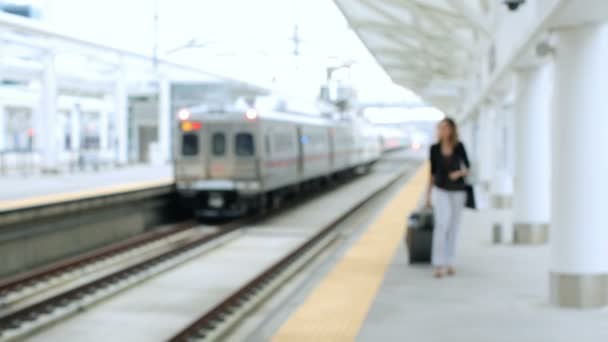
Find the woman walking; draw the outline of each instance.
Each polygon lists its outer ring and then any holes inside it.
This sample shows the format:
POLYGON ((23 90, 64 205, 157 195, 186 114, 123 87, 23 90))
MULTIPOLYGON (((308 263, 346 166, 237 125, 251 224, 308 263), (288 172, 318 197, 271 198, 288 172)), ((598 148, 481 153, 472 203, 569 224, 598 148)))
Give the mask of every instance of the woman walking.
POLYGON ((456 242, 460 224, 461 214, 466 201, 465 181, 470 165, 464 145, 459 141, 457 125, 453 119, 445 118, 438 124, 438 142, 431 146, 430 153, 431 174, 427 194, 427 206, 433 208, 435 226, 433 231, 432 262, 436 278, 443 277, 445 271, 452 276, 455 272, 454 266, 456 242))

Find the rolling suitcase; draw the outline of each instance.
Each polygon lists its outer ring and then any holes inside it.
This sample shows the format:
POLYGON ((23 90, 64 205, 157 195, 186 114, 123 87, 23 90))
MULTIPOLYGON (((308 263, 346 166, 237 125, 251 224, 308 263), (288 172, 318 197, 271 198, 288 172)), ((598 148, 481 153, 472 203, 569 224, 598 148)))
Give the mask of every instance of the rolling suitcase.
POLYGON ((431 259, 432 242, 433 230, 434 226, 432 209, 422 209, 411 214, 408 219, 408 225, 406 235, 406 242, 410 263, 430 263, 431 259))

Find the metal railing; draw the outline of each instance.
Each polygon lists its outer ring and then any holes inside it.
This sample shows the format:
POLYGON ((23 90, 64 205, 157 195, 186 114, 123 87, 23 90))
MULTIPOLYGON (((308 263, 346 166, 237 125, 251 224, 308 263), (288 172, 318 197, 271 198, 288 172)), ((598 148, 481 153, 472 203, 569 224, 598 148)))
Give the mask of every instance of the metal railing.
POLYGON ((116 166, 114 159, 109 151, 95 150, 65 151, 60 153, 56 156, 58 159, 52 168, 45 167, 42 162, 41 152, 34 150, 25 150, 14 149, 10 150, 0 150, 0 176, 7 176, 11 175, 26 176, 47 173, 66 173, 86 171, 90 170, 93 171, 110 168, 116 166))
POLYGON ((26 175, 35 173, 36 167, 39 163, 39 153, 35 151, 29 150, 11 149, 13 150, 0 150, 0 175, 12 175, 10 174, 26 175))

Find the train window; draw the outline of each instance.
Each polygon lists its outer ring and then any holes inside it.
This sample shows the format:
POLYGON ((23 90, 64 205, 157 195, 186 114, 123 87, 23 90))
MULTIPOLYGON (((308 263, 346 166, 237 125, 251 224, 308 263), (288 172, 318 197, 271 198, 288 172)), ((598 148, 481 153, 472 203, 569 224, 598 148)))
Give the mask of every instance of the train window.
POLYGON ((249 133, 237 133, 235 139, 235 152, 237 156, 250 156, 254 155, 254 145, 253 136, 249 133))
POLYGON ((225 135, 222 133, 214 133, 212 137, 212 152, 214 156, 221 156, 225 155, 226 146, 226 142, 225 135))
POLYGON ((184 134, 182 137, 182 155, 187 156, 194 156, 198 154, 199 148, 199 142, 198 135, 196 134, 184 134))

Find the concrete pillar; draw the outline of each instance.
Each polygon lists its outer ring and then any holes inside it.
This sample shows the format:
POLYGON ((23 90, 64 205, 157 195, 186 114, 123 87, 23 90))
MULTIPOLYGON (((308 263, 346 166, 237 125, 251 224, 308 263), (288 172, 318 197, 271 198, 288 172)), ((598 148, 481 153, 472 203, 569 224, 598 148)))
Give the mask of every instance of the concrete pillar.
POLYGON ((558 30, 560 45, 556 54, 554 93, 551 145, 552 149, 552 198, 550 287, 552 302, 560 306, 577 307, 608 306, 608 154, 604 151, 608 118, 608 32, 608 22, 558 30))
POLYGON ((511 201, 512 199, 512 174, 510 170, 510 164, 511 152, 510 145, 512 141, 509 122, 511 113, 508 106, 498 106, 494 109, 490 124, 483 129, 487 129, 486 135, 489 137, 488 148, 491 155, 488 159, 488 163, 490 168, 490 179, 488 189, 488 201, 492 214, 491 224, 492 226, 492 239, 494 243, 510 243, 513 241, 511 201))
POLYGON ((115 140, 116 162, 123 165, 128 163, 128 97, 125 73, 122 65, 120 64, 116 77, 114 96, 115 126, 115 140))
POLYGON ((4 152, 7 148, 7 140, 6 133, 8 129, 7 128, 6 110, 4 104, 0 104, 0 176, 4 175, 7 169, 7 163, 4 152))
POLYGON ((513 213, 514 227, 514 243, 531 244, 544 243, 548 241, 550 214, 550 106, 552 91, 552 66, 550 62, 539 66, 533 66, 518 70, 518 91, 516 111, 515 168, 513 213))
POLYGON ((510 145, 512 144, 512 127, 511 123, 512 113, 512 109, 508 106, 504 106, 497 109, 496 114, 493 119, 493 123, 491 132, 492 144, 491 142, 493 169, 490 188, 491 196, 491 204, 494 209, 511 209, 512 191, 513 191, 511 166, 512 150, 510 145))
POLYGON ((476 115, 471 122, 471 144, 468 148, 472 156, 472 160, 474 164, 473 169, 471 170, 474 176, 474 180, 476 183, 480 181, 480 163, 481 159, 480 150, 481 150, 480 143, 481 134, 480 129, 480 116, 476 115))
POLYGON ((0 152, 5 150, 6 148, 6 133, 7 129, 6 124, 6 115, 5 106, 2 104, 0 104, 0 152))
POLYGON ((107 109, 103 108, 99 114, 99 126, 100 148, 101 151, 106 151, 109 147, 109 113, 107 109))
POLYGON ((171 105, 171 97, 170 82, 165 78, 161 78, 159 81, 158 108, 158 150, 160 154, 159 158, 160 162, 165 163, 169 162, 171 159, 171 124, 172 120, 171 105))
POLYGON ((480 156, 480 162, 478 166, 480 180, 483 187, 486 192, 490 192, 490 186, 495 173, 495 134, 494 135, 496 115, 495 109, 490 107, 482 111, 480 115, 480 148, 479 152, 480 156))
POLYGON ((76 103, 72 108, 70 112, 70 147, 72 152, 79 152, 80 148, 81 138, 81 119, 80 121, 81 113, 80 106, 76 103))
POLYGON ((35 135, 36 148, 40 155, 41 171, 48 171, 52 172, 57 171, 58 166, 57 164, 58 160, 57 156, 59 149, 59 142, 57 138, 57 93, 58 95, 55 62, 55 57, 53 53, 47 53, 43 58, 43 70, 41 80, 39 107, 37 111, 37 126, 35 131, 35 135))

